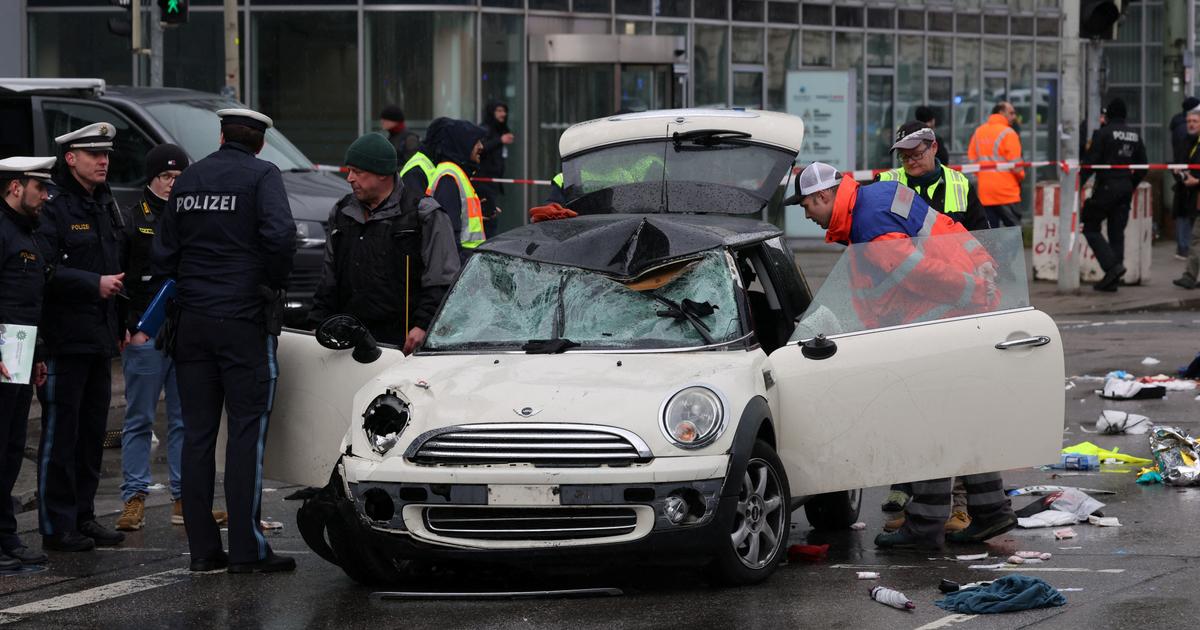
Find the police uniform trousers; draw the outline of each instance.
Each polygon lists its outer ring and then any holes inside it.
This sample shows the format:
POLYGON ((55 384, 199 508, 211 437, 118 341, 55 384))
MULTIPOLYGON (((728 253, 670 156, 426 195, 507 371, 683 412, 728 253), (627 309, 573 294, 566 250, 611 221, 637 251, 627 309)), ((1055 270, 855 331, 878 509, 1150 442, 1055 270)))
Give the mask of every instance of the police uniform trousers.
MULTIPOLYGON (((912 483, 912 497, 905 509, 906 519, 900 531, 919 539, 942 542, 944 535, 945 522, 950 515, 952 500, 952 478, 944 478, 912 483)), ((1012 513, 1011 502, 1004 492, 1003 482, 999 472, 961 476, 967 495, 967 512, 973 521, 987 522, 995 520, 1006 513, 1012 513)))
POLYGON ((262 324, 245 320, 214 318, 184 310, 180 317, 174 353, 184 429, 184 440, 181 476, 184 519, 192 558, 212 558, 222 550, 220 532, 212 516, 215 476, 215 451, 223 408, 227 417, 227 439, 224 484, 228 514, 229 562, 246 563, 266 558, 271 551, 260 528, 262 467, 269 413, 273 402, 277 369, 275 354, 277 339, 267 334, 262 324))
POLYGON ((11 494, 23 462, 29 412, 33 395, 32 385, 0 384, 0 548, 6 551, 23 545, 15 532, 17 526, 11 494))
POLYGON ((77 531, 79 525, 95 519, 94 500, 100 478, 104 439, 111 396, 111 357, 100 354, 63 354, 47 360, 48 375, 45 384, 38 389, 38 397, 42 407, 42 432, 38 455, 38 484, 40 532, 44 535, 59 535, 77 531))
POLYGON ((1106 272, 1123 263, 1124 253, 1124 232, 1129 219, 1132 190, 1127 192, 1109 189, 1103 183, 1098 183, 1092 197, 1086 201, 1081 211, 1082 231, 1100 266, 1106 272), (1101 226, 1106 222, 1107 241, 1101 233, 1101 226))

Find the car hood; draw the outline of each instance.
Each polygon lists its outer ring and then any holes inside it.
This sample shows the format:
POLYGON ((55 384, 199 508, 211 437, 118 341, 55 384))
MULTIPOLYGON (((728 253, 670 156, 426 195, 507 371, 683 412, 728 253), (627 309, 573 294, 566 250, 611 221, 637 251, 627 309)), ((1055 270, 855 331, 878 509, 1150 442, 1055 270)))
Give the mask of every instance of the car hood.
MULTIPOLYGON (((361 410, 386 387, 396 390, 412 403, 412 421, 398 447, 388 456, 401 456, 411 441, 426 431, 454 425, 482 423, 579 423, 605 425, 630 430, 643 439, 657 457, 699 452, 716 453, 728 451, 738 418, 751 396, 765 393, 760 367, 766 355, 756 351, 718 351, 634 354, 569 353, 557 355, 419 355, 400 362, 358 393, 352 418, 361 417, 361 410), (671 395, 684 386, 704 384, 725 397, 727 430, 714 444, 698 451, 684 451, 669 444, 659 430, 661 409, 671 395), (518 412, 529 409, 528 417, 518 412)), ((358 422, 354 422, 355 453, 370 453, 358 422)))
POLYGON ((283 172, 282 175, 292 213, 294 219, 323 222, 327 221, 334 204, 352 190, 344 179, 329 173, 311 171, 313 172, 283 172))

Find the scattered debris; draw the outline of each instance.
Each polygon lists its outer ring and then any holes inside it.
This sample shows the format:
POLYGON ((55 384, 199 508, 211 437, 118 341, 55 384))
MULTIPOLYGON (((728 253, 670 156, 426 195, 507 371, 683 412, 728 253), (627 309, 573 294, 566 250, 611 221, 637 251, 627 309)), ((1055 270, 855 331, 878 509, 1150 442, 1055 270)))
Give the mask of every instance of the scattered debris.
POLYGON ((961 590, 948 594, 935 604, 946 611, 968 614, 985 614, 1011 612, 1047 607, 1061 606, 1066 603, 1066 598, 1058 591, 1041 579, 1017 574, 1007 575, 979 588, 961 590))
POLYGON ((1056 540, 1061 540, 1075 538, 1076 534, 1074 530, 1070 527, 1057 530, 1055 530, 1054 533, 1056 540))
POLYGON ((1057 590, 1059 590, 1059 592, 1081 592, 1085 589, 1081 588, 1062 588, 1057 590))
POLYGON ((969 561, 982 560, 988 558, 989 554, 985 552, 985 553, 974 554, 958 555, 955 556, 955 559, 959 561, 969 561))
POLYGON ((1149 439, 1152 454, 1163 482, 1168 485, 1181 486, 1196 485, 1200 480, 1200 444, 1181 428, 1169 427, 1156 427, 1149 439))
POLYGON ((1152 376, 1142 377, 1136 380, 1142 383, 1162 385, 1169 391, 1192 391, 1197 389, 1197 382, 1192 379, 1182 379, 1162 374, 1152 376))
POLYGON ((264 530, 275 530, 283 528, 283 523, 281 522, 268 519, 262 519, 260 522, 261 528, 264 530))
POLYGON ((1088 517, 1088 521, 1090 524, 1102 527, 1120 527, 1122 526, 1117 517, 1100 517, 1093 515, 1088 517))
POLYGON ((938 588, 941 593, 949 593, 958 591, 961 587, 958 583, 945 579, 941 579, 938 588))
POLYGON ((1069 547, 1059 547, 1060 550, 1080 550, 1084 548, 1081 546, 1071 546, 1069 547))
POLYGON ((1007 559, 1007 563, 1016 565, 1031 564, 1038 564, 1045 561, 1039 557, 1035 557, 1025 558, 1018 555, 1012 555, 1007 559))
POLYGON ((1007 564, 1002 562, 1003 563, 999 563, 987 565, 971 565, 967 568, 977 570, 996 570, 1004 567, 1007 564))
POLYGON ((856 522, 850 525, 850 529, 854 531, 860 531, 865 530, 867 526, 865 522, 856 522))
POLYGON ((1065 386, 1065 390, 1070 390, 1074 388, 1076 386, 1074 382, 1070 381, 1068 381, 1065 386))
POLYGON ((1014 554, 1018 557, 1025 559, 1031 559, 1036 558, 1042 560, 1049 560, 1052 556, 1049 552, 1027 551, 1019 551, 1014 554))
POLYGON ((861 571, 857 573, 857 579, 862 580, 866 580, 879 579, 881 574, 877 572, 861 571))
POLYGON ((1086 471, 1099 469, 1100 464, 1098 456, 1093 455, 1071 454, 1063 453, 1060 458, 1060 462, 1050 466, 1051 469, 1062 470, 1079 470, 1086 471))
POLYGON ((1164 481, 1161 475, 1156 468, 1143 468, 1139 473, 1139 475, 1136 480, 1137 484, 1145 485, 1162 484, 1164 481))
POLYGON ((1134 381, 1111 378, 1105 381, 1104 387, 1099 394, 1103 398, 1113 400, 1133 400, 1160 399, 1166 396, 1166 386, 1155 384, 1147 384, 1134 381))
POLYGON ((1161 361, 1155 358, 1151 357, 1145 357, 1141 362, 1142 365, 1150 366, 1154 365, 1158 365, 1161 361))
POLYGON ((1151 423, 1148 417, 1119 410, 1103 410, 1095 425, 1098 433, 1109 435, 1122 434, 1138 435, 1145 434, 1151 428, 1151 423))
POLYGON ((1127 464, 1137 464, 1142 465, 1152 463, 1152 461, 1147 459, 1124 454, 1119 452, 1119 448, 1115 447, 1111 450, 1102 448, 1090 442, 1086 441, 1075 445, 1063 448, 1061 452, 1065 454, 1096 455, 1100 460, 1106 461, 1113 460, 1127 464))
POLYGON ((880 603, 902 610, 913 610, 917 607, 912 601, 899 591, 882 586, 876 586, 871 589, 870 594, 871 598, 880 603))
POLYGON ((1070 525, 1078 522, 1078 518, 1074 513, 1051 509, 1038 512, 1031 516, 1018 518, 1018 526, 1022 528, 1032 528, 1059 527, 1065 525, 1070 525))
MULTIPOLYGON (((1071 487, 1070 486, 1048 485, 1034 485, 1009 490, 1005 491, 1008 496, 1021 496, 1026 495, 1037 496, 1041 496, 1054 493, 1071 487)), ((1107 490, 1084 488, 1073 488, 1089 494, 1113 495, 1117 492, 1107 490)))
POLYGON ((828 544, 817 545, 795 544, 788 547, 788 557, 789 561, 801 560, 810 561, 820 560, 826 557, 829 548, 828 544))

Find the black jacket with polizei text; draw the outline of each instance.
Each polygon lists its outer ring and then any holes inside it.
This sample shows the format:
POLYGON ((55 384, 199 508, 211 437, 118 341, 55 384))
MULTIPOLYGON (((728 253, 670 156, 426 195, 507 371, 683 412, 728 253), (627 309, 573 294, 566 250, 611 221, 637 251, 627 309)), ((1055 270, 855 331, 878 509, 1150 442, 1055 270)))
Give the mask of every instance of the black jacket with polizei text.
POLYGON ((176 300, 182 309, 215 318, 228 318, 259 322, 264 319, 264 288, 279 290, 286 288, 296 247, 295 225, 279 170, 274 164, 257 158, 249 148, 235 142, 225 142, 218 150, 190 166, 177 178, 156 230, 152 247, 150 276, 176 279, 176 300))
MULTIPOLYGON (((1112 165, 1143 164, 1147 163, 1147 155, 1145 146, 1139 132, 1125 123, 1125 119, 1110 119, 1107 124, 1095 131, 1089 144, 1082 163, 1112 165)), ((1095 171, 1085 170, 1083 178, 1084 183, 1094 171, 1096 179, 1096 193, 1110 193, 1120 195, 1131 192, 1146 176, 1147 170, 1104 169, 1095 171)))
POLYGON ((42 310, 44 286, 49 268, 45 250, 44 240, 37 231, 38 220, 18 213, 0 199, 0 324, 13 324, 29 326, 38 326, 42 310))
POLYGON ((39 233, 43 236, 47 260, 55 269, 46 285, 40 334, 50 356, 82 354, 118 355, 118 343, 124 336, 123 315, 125 308, 124 297, 100 298, 99 288, 101 276, 120 274, 124 246, 123 217, 106 184, 98 186, 89 194, 68 169, 63 169, 56 178, 40 217, 39 233))

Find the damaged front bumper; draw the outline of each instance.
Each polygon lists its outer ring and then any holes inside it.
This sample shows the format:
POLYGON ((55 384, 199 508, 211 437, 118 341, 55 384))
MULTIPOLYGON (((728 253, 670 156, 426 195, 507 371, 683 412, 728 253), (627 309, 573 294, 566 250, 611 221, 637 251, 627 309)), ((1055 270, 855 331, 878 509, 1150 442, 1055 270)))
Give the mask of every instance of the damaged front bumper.
POLYGON ((664 482, 544 485, 401 482, 348 482, 345 461, 339 460, 328 484, 301 506, 297 518, 300 531, 309 547, 331 563, 343 565, 342 557, 352 555, 337 545, 353 545, 358 552, 402 560, 425 560, 524 561, 601 554, 608 560, 630 555, 641 560, 654 555, 669 563, 697 563, 706 560, 704 550, 714 549, 728 531, 727 515, 732 513, 736 497, 720 497, 724 478, 664 482))

